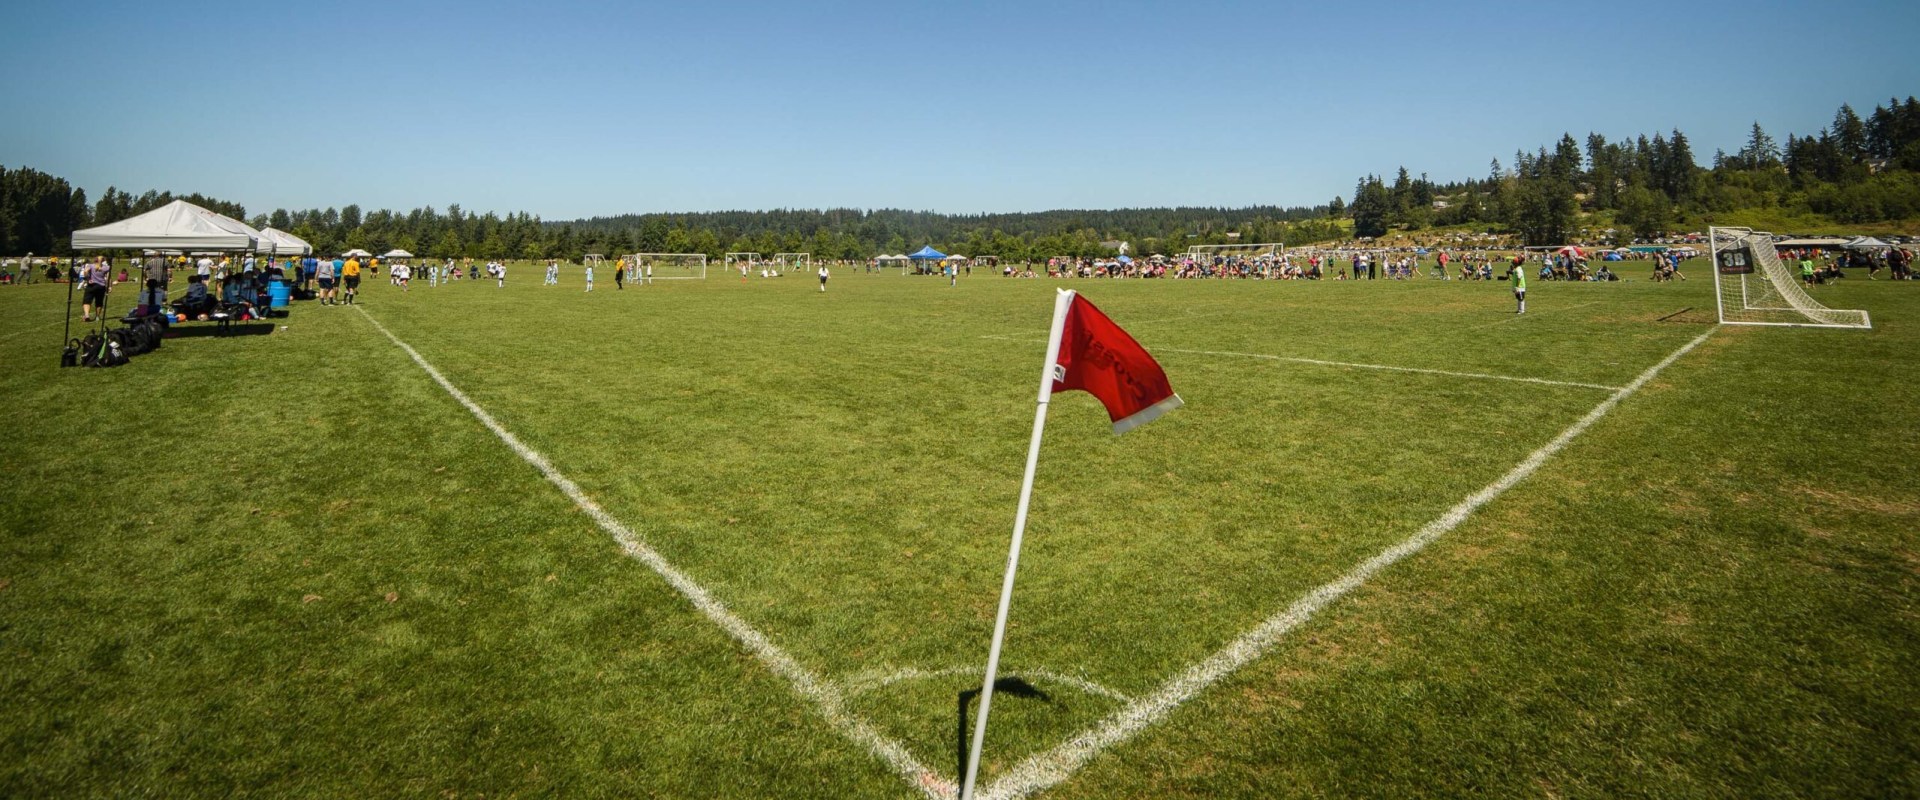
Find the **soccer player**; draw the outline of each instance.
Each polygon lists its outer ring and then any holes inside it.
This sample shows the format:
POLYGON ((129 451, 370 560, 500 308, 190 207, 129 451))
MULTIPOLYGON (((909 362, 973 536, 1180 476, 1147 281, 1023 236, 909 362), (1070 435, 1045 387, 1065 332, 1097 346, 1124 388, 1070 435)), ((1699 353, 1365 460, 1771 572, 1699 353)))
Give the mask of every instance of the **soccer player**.
POLYGON ((1526 280, 1525 274, 1526 270, 1525 263, 1521 262, 1511 265, 1507 277, 1512 283, 1514 295, 1517 302, 1516 314, 1524 314, 1525 310, 1526 280))
POLYGON ((549 259, 546 268, 544 276, 544 285, 557 285, 558 271, 557 262, 553 259, 549 259))
POLYGON ((341 271, 342 286, 344 290, 346 304, 354 304, 361 275, 361 265, 357 257, 346 259, 341 271))
POLYGON ((624 279, 628 266, 626 261, 623 259, 616 263, 614 274, 616 283, 616 289, 621 291, 624 287, 624 279))
POLYGON ((586 286, 585 291, 589 293, 594 289, 594 271, 591 263, 585 265, 584 270, 585 282, 586 286))
POLYGON ((1814 261, 1811 254, 1811 248, 1803 253, 1799 264, 1803 279, 1809 288, 1816 284, 1816 274, 1814 261))
POLYGON ((495 264, 493 271, 497 280, 497 288, 504 288, 504 280, 506 267, 504 262, 499 262, 495 264))
POLYGON ((819 291, 826 292, 827 283, 829 278, 829 271, 824 261, 818 269, 819 291))

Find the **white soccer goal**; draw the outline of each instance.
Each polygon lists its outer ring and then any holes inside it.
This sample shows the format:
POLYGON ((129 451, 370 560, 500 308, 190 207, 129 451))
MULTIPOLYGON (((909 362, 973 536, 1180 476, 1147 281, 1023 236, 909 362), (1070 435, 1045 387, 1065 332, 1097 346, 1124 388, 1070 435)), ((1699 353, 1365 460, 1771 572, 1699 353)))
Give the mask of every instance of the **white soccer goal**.
POLYGON ((1832 309, 1812 298, 1800 284, 1800 276, 1780 261, 1771 234, 1745 228, 1712 227, 1710 237, 1719 321, 1724 324, 1769 325, 1871 329, 1867 311, 1832 309))
POLYGON ((1201 264, 1219 263, 1223 265, 1234 264, 1246 265, 1253 270, 1263 272, 1269 271, 1281 261, 1286 249, 1281 243, 1258 243, 1252 244, 1197 245, 1190 247, 1187 256, 1195 262, 1201 264))
POLYGON ((700 253, 637 253, 626 256, 629 266, 629 280, 637 282, 650 282, 656 279, 706 279, 708 255, 700 253))
POLYGON ((775 253, 773 259, 774 269, 783 274, 797 271, 803 274, 811 271, 810 253, 775 253))
POLYGON ((755 252, 729 252, 724 254, 724 264, 730 272, 737 270, 743 277, 748 275, 750 271, 758 269, 762 262, 762 254, 755 252))

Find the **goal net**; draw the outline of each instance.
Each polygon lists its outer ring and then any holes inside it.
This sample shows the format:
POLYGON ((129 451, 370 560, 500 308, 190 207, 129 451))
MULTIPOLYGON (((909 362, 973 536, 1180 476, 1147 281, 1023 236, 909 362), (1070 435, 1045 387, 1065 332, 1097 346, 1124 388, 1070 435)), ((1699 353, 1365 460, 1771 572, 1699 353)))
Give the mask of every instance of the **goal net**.
POLYGON ((627 256, 629 281, 650 281, 656 279, 705 279, 708 261, 707 255, 700 253, 638 253, 627 256))
POLYGON ((783 274, 797 271, 803 273, 810 271, 811 267, 810 253, 776 253, 773 257, 773 268, 778 272, 783 274))
POLYGON ((1771 234, 1743 228, 1712 227, 1710 233, 1719 321, 1724 324, 1807 326, 1812 327, 1871 328, 1867 311, 1829 308, 1811 297, 1801 285, 1802 277, 1797 269, 1790 269, 1779 259, 1771 234))
POLYGON ((724 264, 729 271, 738 271, 741 276, 747 276, 749 272, 760 268, 762 261, 761 254, 756 252, 729 252, 724 254, 724 264))
POLYGON ((1274 243, 1250 244, 1196 245, 1189 248, 1187 257, 1198 264, 1208 265, 1246 267, 1252 270, 1264 273, 1279 264, 1286 250, 1284 244, 1274 243))

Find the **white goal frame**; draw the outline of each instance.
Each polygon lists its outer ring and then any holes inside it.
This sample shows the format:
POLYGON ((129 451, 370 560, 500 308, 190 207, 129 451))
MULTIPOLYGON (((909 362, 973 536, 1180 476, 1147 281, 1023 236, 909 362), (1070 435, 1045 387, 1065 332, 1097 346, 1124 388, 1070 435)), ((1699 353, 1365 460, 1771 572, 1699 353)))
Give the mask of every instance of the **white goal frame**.
POLYGON ((1264 262, 1263 274, 1269 274, 1275 268, 1280 266, 1287 252, 1286 246, 1281 243, 1250 243, 1244 244, 1198 245, 1189 246, 1186 256, 1198 264, 1211 265, 1213 258, 1219 256, 1240 256, 1258 262, 1264 262))
POLYGON ((707 276, 708 256, 703 253, 635 253, 626 256, 629 266, 628 280, 636 282, 651 282, 657 279, 675 280, 680 279, 695 280, 705 280, 707 276), (657 262, 670 259, 675 263, 662 265, 668 267, 684 267, 686 274, 656 274, 653 270, 657 262))
POLYGON ((750 270, 762 263, 762 255, 757 252, 728 252, 724 254, 724 263, 729 272, 734 271, 735 265, 740 265, 738 270, 743 277, 748 275, 750 270))
POLYGON ((1717 315, 1720 324, 1869 329, 1871 325, 1867 312, 1862 310, 1832 309, 1814 299, 1799 284, 1799 276, 1785 266, 1778 257, 1772 234, 1739 227, 1710 227, 1708 235, 1715 289, 1717 315))
POLYGON ((811 272, 811 256, 810 252, 775 253, 772 261, 776 270, 784 274, 797 268, 801 273, 811 272))

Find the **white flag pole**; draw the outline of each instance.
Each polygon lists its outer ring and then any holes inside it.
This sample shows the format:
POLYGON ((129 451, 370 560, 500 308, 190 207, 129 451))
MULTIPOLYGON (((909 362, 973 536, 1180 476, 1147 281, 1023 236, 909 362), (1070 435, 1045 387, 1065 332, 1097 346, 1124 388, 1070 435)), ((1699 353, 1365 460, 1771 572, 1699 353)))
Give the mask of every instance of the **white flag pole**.
POLYGON ((1075 295, 1072 290, 1058 290, 1039 389, 1035 417, 995 626, 991 640, 990 651, 980 696, 979 708, 962 786, 961 800, 971 800, 974 794, 999 658, 1001 652, 1021 546, 1047 413, 1055 378, 1054 369, 1060 350, 1066 315, 1075 295))

